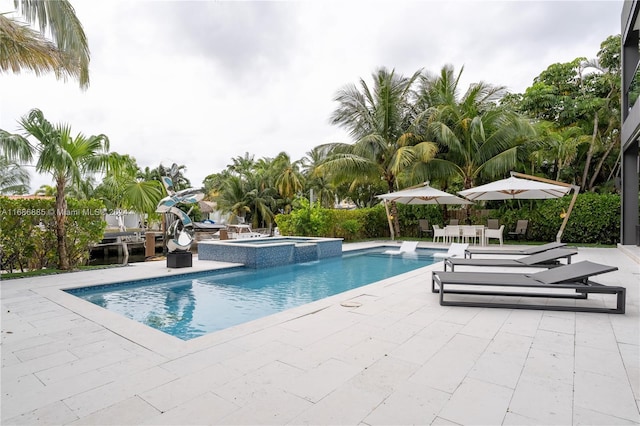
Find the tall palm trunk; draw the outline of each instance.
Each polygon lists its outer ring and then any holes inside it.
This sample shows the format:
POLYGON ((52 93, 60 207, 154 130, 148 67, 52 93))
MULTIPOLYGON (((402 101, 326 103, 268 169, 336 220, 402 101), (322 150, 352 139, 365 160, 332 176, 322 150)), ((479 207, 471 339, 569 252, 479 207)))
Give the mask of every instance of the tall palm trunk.
POLYGON ((56 225, 56 234, 59 260, 58 261, 58 268, 61 270, 69 270, 69 261, 66 248, 65 227, 66 212, 67 206, 66 200, 64 195, 65 183, 63 180, 57 180, 56 205, 55 217, 56 225))
POLYGON ((598 115, 597 111, 594 115, 594 122, 592 138, 590 145, 588 150, 582 177, 581 185, 586 188, 587 186, 587 179, 588 173, 595 148, 595 144, 598 131, 598 115))
POLYGON ((394 229, 394 232, 396 237, 400 237, 400 227, 398 218, 398 214, 397 205, 395 201, 392 201, 391 204, 390 214, 392 217, 392 221, 394 229))
POLYGON ((619 145, 620 141, 619 133, 611 142, 597 164, 595 168, 591 178, 589 182, 588 189, 592 190, 595 184, 597 178, 605 161, 614 147, 619 145))

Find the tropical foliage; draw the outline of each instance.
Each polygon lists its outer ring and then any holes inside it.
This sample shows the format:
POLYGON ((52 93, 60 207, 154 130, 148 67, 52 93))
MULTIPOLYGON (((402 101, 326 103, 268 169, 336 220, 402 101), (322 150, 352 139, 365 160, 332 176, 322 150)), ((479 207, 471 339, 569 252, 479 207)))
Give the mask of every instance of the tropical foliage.
MULTIPOLYGON (((55 199, 27 199, 11 200, 5 197, 0 197, 0 261, 2 269, 10 271, 17 269, 21 271, 32 269, 52 268, 61 263, 59 258, 62 254, 57 246, 57 227, 55 211, 55 199)), ((71 268, 86 264, 89 258, 90 247, 101 240, 104 232, 105 223, 102 218, 104 206, 99 200, 82 200, 68 199, 68 213, 63 216, 65 223, 66 264, 71 268)))
POLYGON ((81 88, 86 89, 89 85, 89 68, 90 54, 87 39, 81 24, 68 0, 15 0, 17 18, 11 18, 4 14, 0 14, 0 71, 18 73, 24 69, 31 70, 37 75, 47 72, 54 72, 57 78, 65 80, 69 77, 78 80, 81 88), (30 26, 38 24, 38 32, 30 26))
POLYGON ((59 268, 65 270, 70 268, 66 242, 65 219, 68 210, 65 191, 70 182, 80 185, 88 174, 105 171, 112 167, 118 167, 119 155, 108 153, 109 143, 108 139, 105 135, 87 136, 80 133, 72 137, 70 125, 64 124, 54 125, 48 121, 40 110, 34 109, 19 120, 20 124, 26 135, 35 139, 36 143, 32 145, 25 137, 13 135, 15 145, 21 145, 21 150, 29 158, 36 154, 38 158, 35 166, 36 172, 51 175, 56 185, 56 205, 54 214, 56 223, 57 250, 59 251, 59 268))
MULTIPOLYGON (((349 140, 318 145, 297 161, 285 152, 258 159, 250 152, 232 159, 224 170, 207 176, 203 183, 208 198, 233 221, 245 221, 259 228, 279 225, 284 233, 318 234, 352 238, 385 236, 387 215, 375 195, 408 187, 429 180, 434 187, 453 192, 506 176, 513 170, 580 185, 585 191, 616 192, 614 182, 620 171, 620 36, 612 36, 603 41, 596 59, 579 58, 547 67, 523 93, 508 93, 504 87, 480 81, 463 88, 460 84, 463 71, 446 64, 436 74, 421 69, 406 77, 392 69, 378 68, 370 77, 342 87, 335 94, 336 107, 329 120, 348 132, 349 140), (358 207, 354 212, 341 212, 335 209, 337 203, 358 207)), ((151 213, 164 193, 159 181, 171 171, 163 166, 141 169, 131 157, 108 152, 109 140, 105 135, 72 137, 69 125, 48 123, 41 111, 33 110, 19 121, 25 133, 16 136, 0 129, 0 193, 27 193, 28 179, 23 166, 34 160, 36 172, 50 174, 56 183, 53 188, 42 187, 37 193, 56 195, 56 211, 64 212, 66 197, 101 199, 107 206, 151 213), (94 186, 96 173, 102 174, 101 185, 94 186)), ((17 6, 27 22, 36 22, 57 34, 49 44, 60 45, 59 52, 79 50, 59 56, 79 70, 88 63, 88 49, 84 60, 76 21, 66 0, 51 2, 39 0, 17 0, 17 6), (56 3, 56 8, 41 9, 45 3, 56 3), (55 26, 69 17, 66 27, 55 26)), ((434 223, 442 223, 448 215, 443 207, 392 206, 391 211, 396 235, 414 235, 418 218, 428 218, 434 223)), ((559 214, 548 205, 562 205, 562 199, 551 202, 527 203, 530 211, 544 214, 539 223, 557 230, 551 219, 559 214)), ((44 71, 48 65, 24 65, 18 53, 6 51, 0 55, 0 68, 4 71, 25 67, 44 71)), ((61 214, 56 221, 60 267, 65 269, 65 223, 61 214)), ((192 187, 183 164, 173 178, 176 190, 192 187)), ((584 208, 596 214, 616 215, 613 200, 607 208, 584 208)), ((0 15, 0 37, 16 22, 0 15)), ((604 240, 606 232, 618 238, 609 222, 594 233, 604 240)), ((508 219, 511 211, 519 211, 519 205, 500 204, 501 214, 508 219)), ((582 231, 572 232, 572 222, 564 233, 569 238, 588 238, 582 231)), ((74 75, 57 65, 58 72, 77 77, 86 88, 81 71, 74 75)), ((532 225, 532 234, 553 240, 532 225)))
POLYGON ((29 173, 15 162, 10 160, 6 157, 0 157, 0 194, 25 194, 28 192, 30 179, 29 173))
POLYGON ((526 90, 519 101, 511 105, 540 123, 544 131, 540 133, 540 149, 532 150, 531 164, 537 166, 537 171, 577 184, 586 190, 593 191, 599 186, 606 186, 619 171, 620 125, 620 35, 608 37, 601 45, 596 59, 588 60, 582 56, 569 62, 553 64, 534 79, 534 84, 526 90))

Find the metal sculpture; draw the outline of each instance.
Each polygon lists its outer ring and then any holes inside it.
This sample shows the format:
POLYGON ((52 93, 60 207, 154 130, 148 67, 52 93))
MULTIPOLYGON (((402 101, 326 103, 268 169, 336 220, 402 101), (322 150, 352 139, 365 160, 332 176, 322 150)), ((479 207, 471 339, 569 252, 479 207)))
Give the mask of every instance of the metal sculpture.
MULTIPOLYGON (((193 223, 187 214, 191 212, 186 213, 175 206, 180 203, 189 204, 195 204, 204 198, 204 195, 200 189, 191 188, 175 192, 174 187, 173 178, 168 176, 163 176, 162 181, 169 195, 161 200, 157 207, 156 212, 161 213, 173 213, 176 217, 169 225, 166 230, 166 244, 169 252, 188 252, 194 239, 194 230, 193 223)), ((170 173, 174 178, 178 173, 178 166, 173 163, 170 173)))

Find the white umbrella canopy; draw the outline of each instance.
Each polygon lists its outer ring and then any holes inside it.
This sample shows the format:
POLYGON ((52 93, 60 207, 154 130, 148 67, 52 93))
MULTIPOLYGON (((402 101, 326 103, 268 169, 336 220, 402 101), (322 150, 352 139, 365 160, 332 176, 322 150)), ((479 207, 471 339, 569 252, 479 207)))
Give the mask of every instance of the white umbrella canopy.
POLYGON ((571 190, 571 186, 562 186, 539 181, 518 178, 514 176, 458 192, 461 195, 472 201, 487 200, 526 199, 543 199, 558 198, 564 196, 571 190))
POLYGON ((428 183, 424 183, 423 185, 394 192, 376 196, 386 201, 394 201, 398 203, 405 204, 471 204, 473 203, 455 195, 430 187, 428 183))

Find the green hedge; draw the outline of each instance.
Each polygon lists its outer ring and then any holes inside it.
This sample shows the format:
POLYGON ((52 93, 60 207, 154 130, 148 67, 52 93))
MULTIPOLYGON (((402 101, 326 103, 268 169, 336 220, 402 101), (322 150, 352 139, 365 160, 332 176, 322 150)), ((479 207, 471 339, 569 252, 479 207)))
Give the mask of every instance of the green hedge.
MULTIPOLYGON (((620 238, 620 213, 621 205, 620 196, 616 194, 583 193, 578 195, 576 202, 562 237, 562 241, 573 243, 604 244, 610 245, 618 243, 620 238)), ((525 219, 529 220, 526 239, 538 241, 554 241, 563 221, 561 214, 567 211, 572 197, 566 196, 562 198, 522 203, 521 207, 506 206, 490 216, 500 219, 500 223, 505 225, 505 233, 514 230, 518 219, 525 219)))
MULTIPOLYGON (((354 210, 338 210, 309 206, 308 201, 288 215, 278 214, 275 220, 281 234, 288 235, 335 237, 343 238, 347 241, 352 240, 378 238, 389 238, 389 229, 383 204, 374 207, 354 210)), ((562 238, 564 242, 614 245, 619 241, 620 227, 620 195, 611 194, 584 193, 579 195, 562 238)), ((572 197, 568 196, 559 199, 508 201, 499 203, 499 209, 492 212, 489 217, 498 218, 505 227, 505 233, 514 230, 518 219, 528 219, 529 223, 526 239, 534 241, 554 241, 563 220, 561 214, 567 210, 572 197)), ((428 219, 430 224, 445 224, 443 206, 431 205, 409 205, 397 204, 398 214, 401 229, 400 238, 419 236, 418 219, 428 219)), ((485 223, 487 219, 473 216, 472 221, 479 223, 485 223)))
MULTIPOLYGON (((55 229, 55 199, 23 199, 11 200, 5 197, 0 197, 0 268, 8 271, 30 269, 55 268, 58 262, 58 256, 55 229)), ((66 241, 69 264, 71 268, 88 263, 90 247, 102 239, 106 225, 103 219, 104 204, 97 200, 82 200, 68 199, 66 216, 66 241)))
POLYGON ((342 238, 346 241, 389 236, 389 232, 384 207, 380 205, 372 208, 365 208, 353 210, 343 210, 322 208, 317 205, 310 206, 303 202, 300 207, 289 214, 280 214, 276 216, 275 221, 281 235, 289 236, 293 235, 300 236, 310 236, 342 238))

